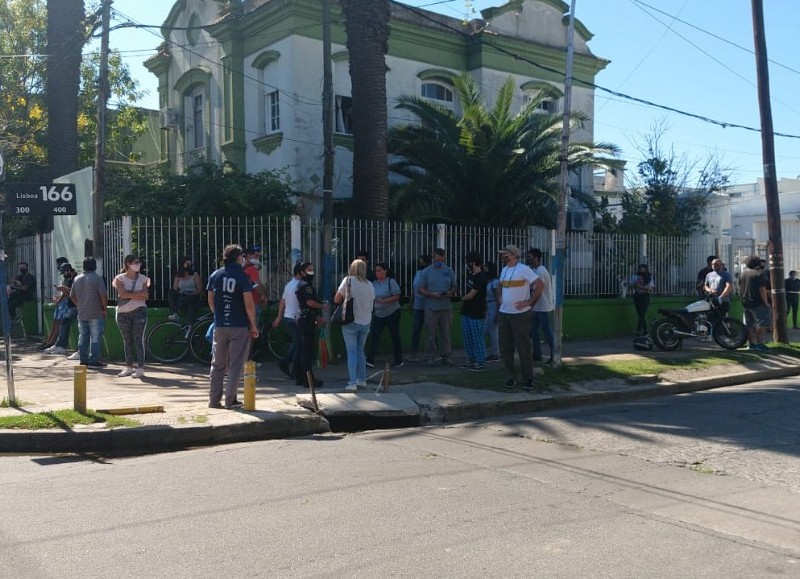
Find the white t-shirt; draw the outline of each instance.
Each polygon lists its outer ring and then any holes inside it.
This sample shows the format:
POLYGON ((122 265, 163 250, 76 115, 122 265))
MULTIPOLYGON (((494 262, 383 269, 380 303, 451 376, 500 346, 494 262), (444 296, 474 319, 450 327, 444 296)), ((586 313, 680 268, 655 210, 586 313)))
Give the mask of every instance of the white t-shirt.
POLYGON ((354 323, 362 325, 367 325, 371 323, 371 320, 375 297, 375 291, 373 285, 368 281, 361 281, 357 278, 353 276, 348 276, 343 279, 337 291, 344 296, 349 296, 353 298, 354 323), (347 288, 348 278, 350 281, 350 289, 347 288))
POLYGON ((516 309, 515 303, 521 301, 530 301, 531 297, 531 285, 539 278, 532 269, 523 263, 518 262, 515 266, 504 266, 499 277, 501 292, 501 298, 502 302, 499 311, 508 314, 518 314, 526 312, 530 310, 530 305, 520 309, 516 309))
POLYGON ((548 312, 554 310, 554 290, 551 277, 548 271, 543 265, 539 265, 534 271, 538 278, 541 279, 544 285, 542 293, 533 307, 533 311, 540 312, 548 312))
POLYGON ((296 294, 296 292, 299 281, 293 277, 286 285, 282 297, 285 304, 283 317, 290 319, 297 319, 299 312, 299 303, 296 294))
MULTIPOLYGON (((150 287, 150 279, 142 274, 137 274, 136 278, 131 279, 126 273, 121 273, 114 278, 114 282, 115 288, 119 283, 127 292, 136 293, 150 287)), ((142 307, 146 307, 146 300, 138 299, 126 299, 118 299, 117 314, 122 313, 128 313, 142 307)))

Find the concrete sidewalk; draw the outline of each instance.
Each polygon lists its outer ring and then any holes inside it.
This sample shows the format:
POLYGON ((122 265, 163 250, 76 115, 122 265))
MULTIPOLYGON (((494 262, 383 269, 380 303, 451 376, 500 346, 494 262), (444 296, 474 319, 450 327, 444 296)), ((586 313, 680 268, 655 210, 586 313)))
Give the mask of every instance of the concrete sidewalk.
MULTIPOLYGON (((483 390, 450 386, 436 381, 438 375, 468 371, 457 367, 464 357, 462 352, 454 352, 455 367, 430 367, 422 363, 410 363, 392 371, 389 393, 377 392, 377 376, 369 389, 354 393, 343 393, 348 373, 343 361, 315 372, 326 384, 318 393, 320 413, 312 412, 308 389, 297 387, 269 362, 257 370, 256 411, 208 409, 208 367, 188 362, 173 366, 152 364, 146 368, 146 378, 118 377, 119 364, 87 373, 87 408, 97 410, 162 406, 164 412, 129 415, 142 426, 109 429, 102 425, 34 431, 0 430, 0 452, 148 452, 230 442, 320 434, 340 429, 391 427, 470 420, 575 405, 705 389, 774 377, 800 374, 798 360, 773 354, 764 355, 758 362, 711 367, 702 371, 673 370, 656 377, 642 377, 638 380, 606 380, 573 384, 543 393, 483 390)), ((35 351, 33 342, 16 341, 12 348, 16 396, 21 408, 0 408, 0 416, 73 408, 73 378, 75 362, 35 351)), ((687 343, 684 352, 634 352, 630 340, 604 340, 600 342, 564 343, 564 364, 614 359, 671 358, 683 355, 697 355, 698 351, 721 352, 715 345, 687 343)), ((497 378, 495 373, 486 374, 487 382, 497 378)), ((5 384, 0 398, 9 395, 5 384)))

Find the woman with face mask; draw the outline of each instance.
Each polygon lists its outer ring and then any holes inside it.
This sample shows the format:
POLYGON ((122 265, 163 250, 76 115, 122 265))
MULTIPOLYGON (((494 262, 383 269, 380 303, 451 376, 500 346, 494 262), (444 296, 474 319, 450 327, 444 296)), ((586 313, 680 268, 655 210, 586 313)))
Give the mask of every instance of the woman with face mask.
POLYGON ((199 274, 194 270, 191 258, 184 256, 179 263, 173 282, 173 286, 169 293, 170 320, 179 322, 179 309, 185 308, 187 317, 190 324, 196 319, 198 310, 202 304, 203 285, 199 274))
POLYGON ((632 275, 628 283, 628 290, 633 293, 633 300, 637 315, 637 336, 643 336, 648 333, 646 317, 650 302, 650 296, 654 288, 654 284, 653 277, 646 264, 639 264, 636 274, 632 275))
POLYGON ((123 339, 126 364, 126 368, 119 373, 119 377, 132 376, 136 378, 144 378, 143 368, 145 355, 144 336, 147 319, 146 300, 149 293, 150 279, 140 273, 141 261, 136 255, 127 255, 124 260, 124 266, 119 274, 114 279, 113 284, 118 294, 116 320, 123 339), (134 370, 134 352, 136 359, 136 367, 134 370))

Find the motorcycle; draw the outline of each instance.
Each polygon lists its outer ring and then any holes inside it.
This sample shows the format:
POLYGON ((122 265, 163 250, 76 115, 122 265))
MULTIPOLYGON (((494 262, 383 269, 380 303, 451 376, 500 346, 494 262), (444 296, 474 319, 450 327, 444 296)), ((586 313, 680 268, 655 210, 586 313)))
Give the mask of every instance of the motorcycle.
POLYGON ((654 322, 651 328, 651 336, 654 344, 660 349, 666 351, 672 351, 678 349, 682 344, 683 340, 688 338, 700 341, 709 341, 713 340, 721 347, 731 350, 740 348, 747 342, 747 333, 745 325, 740 321, 733 318, 721 315, 716 298, 706 298, 694 302, 680 309, 661 309, 657 311, 665 317, 654 322))

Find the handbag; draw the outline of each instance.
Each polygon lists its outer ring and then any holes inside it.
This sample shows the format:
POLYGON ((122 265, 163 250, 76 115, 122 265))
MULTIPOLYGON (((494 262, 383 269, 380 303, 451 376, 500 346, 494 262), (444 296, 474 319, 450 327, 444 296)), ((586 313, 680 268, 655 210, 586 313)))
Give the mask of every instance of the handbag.
POLYGON ((346 325, 351 323, 354 321, 353 300, 351 293, 351 278, 348 277, 347 285, 345 287, 345 293, 344 300, 336 306, 331 316, 331 323, 338 325, 346 325))

